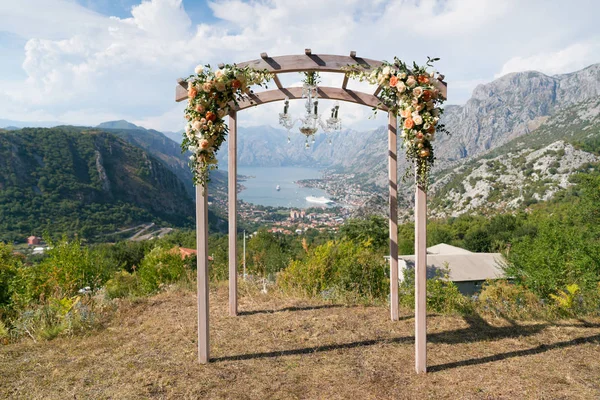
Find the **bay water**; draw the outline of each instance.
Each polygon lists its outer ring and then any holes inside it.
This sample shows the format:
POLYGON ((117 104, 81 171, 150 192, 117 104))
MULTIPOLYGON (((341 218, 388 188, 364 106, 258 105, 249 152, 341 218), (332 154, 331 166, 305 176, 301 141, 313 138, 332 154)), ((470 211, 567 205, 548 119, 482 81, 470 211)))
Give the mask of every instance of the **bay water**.
POLYGON ((317 204, 306 201, 306 197, 310 196, 319 197, 328 197, 326 192, 320 189, 302 187, 293 182, 304 179, 317 179, 321 177, 321 171, 315 168, 297 167, 238 167, 238 175, 242 175, 248 177, 245 181, 239 183, 246 188, 238 194, 238 198, 246 202, 260 205, 269 206, 296 208, 321 207, 324 204, 317 204), (281 190, 276 190, 278 184, 281 190))

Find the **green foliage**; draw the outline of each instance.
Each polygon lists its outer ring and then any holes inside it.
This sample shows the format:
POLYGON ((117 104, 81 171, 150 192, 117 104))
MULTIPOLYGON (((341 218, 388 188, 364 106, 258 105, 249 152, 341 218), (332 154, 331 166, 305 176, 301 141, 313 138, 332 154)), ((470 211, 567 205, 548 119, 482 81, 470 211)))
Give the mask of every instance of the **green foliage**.
POLYGON ((9 333, 8 329, 1 319, 0 321, 0 340, 4 341, 8 339, 9 337, 9 333))
POLYGON ((568 311, 573 309, 575 305, 575 301, 581 290, 577 284, 571 284, 566 286, 566 289, 563 291, 559 291, 558 294, 550 294, 550 296, 556 303, 560 310, 568 311))
POLYGON ((388 223, 382 216, 373 215, 366 219, 353 219, 347 220, 340 230, 342 237, 355 242, 366 243, 371 243, 375 249, 380 249, 387 248, 389 235, 388 230, 388 223))
POLYGON ((190 224, 193 213, 193 203, 179 179, 159 161, 149 156, 142 150, 108 133, 71 127, 58 127, 49 129, 32 128, 0 133, 0 173, 0 238, 5 241, 22 240, 32 234, 40 236, 47 230, 54 239, 64 234, 98 240, 103 240, 102 234, 116 231, 120 228, 152 221, 181 225, 190 224), (152 172, 141 174, 134 172, 145 169, 152 172))
POLYGON ((13 254, 12 246, 6 245, 0 242, 0 317, 12 306, 13 296, 17 288, 15 282, 19 274, 19 270, 22 266, 21 260, 13 254))
POLYGON ((247 240, 247 261, 248 273, 266 277, 274 277, 276 273, 285 268, 295 255, 301 255, 301 244, 297 238, 281 234, 273 234, 262 228, 251 239, 247 240))
MULTIPOLYGON (((457 286, 452 282, 448 280, 448 270, 436 271, 435 275, 427 280, 426 288, 427 294, 427 310, 442 313, 450 313, 457 312, 466 313, 470 311, 471 302, 460 293, 457 286)), ((415 273, 414 269, 408 269, 404 271, 404 278, 399 287, 399 303, 408 308, 414 308, 415 300, 415 273)))
POLYGON ((65 238, 57 242, 51 242, 47 257, 37 265, 31 268, 29 287, 32 300, 41 296, 48 298, 75 295, 81 289, 89 286, 93 290, 100 288, 119 267, 106 258, 102 252, 95 252, 86 247, 82 246, 80 241, 76 240, 69 241, 65 238))
POLYGON ((544 315, 542 304, 538 296, 523 286, 510 283, 504 280, 487 281, 478 296, 477 308, 480 312, 490 314, 501 317, 513 319, 539 317, 544 315))
POLYGON ((161 286, 173 283, 182 280, 190 280, 191 278, 185 262, 181 257, 178 251, 158 247, 149 252, 144 258, 139 269, 136 273, 139 279, 141 292, 146 294, 156 292, 161 286))
POLYGON ((310 296, 320 295, 327 298, 340 297, 350 297, 366 299, 383 299, 387 294, 389 281, 385 276, 386 264, 383 257, 374 253, 370 243, 356 243, 345 239, 338 241, 330 241, 311 250, 303 260, 293 260, 289 266, 278 275, 277 282, 282 289, 310 296))
POLYGON ((110 299, 126 297, 133 295, 142 294, 140 281, 136 273, 132 274, 126 271, 117 271, 110 280, 106 282, 105 288, 106 292, 106 297, 110 299))

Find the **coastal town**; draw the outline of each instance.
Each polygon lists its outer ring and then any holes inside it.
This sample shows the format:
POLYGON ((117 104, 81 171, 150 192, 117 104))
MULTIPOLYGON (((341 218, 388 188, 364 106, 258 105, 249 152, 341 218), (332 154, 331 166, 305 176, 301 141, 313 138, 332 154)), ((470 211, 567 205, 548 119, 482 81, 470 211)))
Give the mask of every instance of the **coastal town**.
MULTIPOLYGON (((261 227, 266 227, 269 231, 285 234, 302 234, 311 228, 321 231, 337 231, 341 224, 374 197, 375 189, 369 190, 356 183, 354 174, 344 174, 328 171, 324 171, 321 179, 306 179, 293 182, 300 187, 317 188, 327 193, 327 197, 313 197, 307 198, 306 207, 280 207, 255 204, 238 199, 238 214, 239 222, 245 229, 256 230, 261 227)), ((226 215, 227 211, 227 194, 226 187, 217 187, 209 198, 209 205, 217 214, 226 215)), ((253 177, 239 176, 238 194, 247 188, 243 184, 253 177)))

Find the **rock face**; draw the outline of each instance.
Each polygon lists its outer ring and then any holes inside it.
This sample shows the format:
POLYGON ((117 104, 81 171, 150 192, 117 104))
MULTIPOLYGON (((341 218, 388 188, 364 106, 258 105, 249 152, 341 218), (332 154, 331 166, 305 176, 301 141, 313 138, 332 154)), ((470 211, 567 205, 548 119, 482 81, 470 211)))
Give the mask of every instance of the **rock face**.
POLYGON ((520 136, 482 156, 473 158, 462 164, 437 173, 431 189, 433 193, 430 210, 431 215, 435 217, 456 216, 473 210, 508 211, 549 199, 559 190, 571 186, 570 176, 578 171, 596 168, 600 160, 597 147, 600 140, 600 97, 595 97, 555 111, 554 115, 531 134, 520 136))
POLYGON ((440 160, 456 160, 480 154, 507 142, 514 138, 531 132, 536 129, 559 108, 571 105, 600 95, 600 64, 595 64, 583 70, 569 74, 549 76, 533 71, 508 74, 490 83, 477 86, 473 92, 472 98, 463 106, 448 106, 442 120, 453 134, 450 136, 440 136, 436 142, 437 156, 440 160))

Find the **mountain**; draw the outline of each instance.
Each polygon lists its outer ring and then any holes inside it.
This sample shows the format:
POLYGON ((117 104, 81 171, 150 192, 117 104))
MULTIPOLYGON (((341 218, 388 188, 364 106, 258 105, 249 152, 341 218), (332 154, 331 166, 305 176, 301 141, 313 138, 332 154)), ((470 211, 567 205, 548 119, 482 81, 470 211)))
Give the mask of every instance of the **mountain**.
MULTIPOLYGON (((176 226, 192 226, 194 221, 194 204, 180 179, 161 161, 146 151, 111 133, 91 128, 58 127, 49 129, 39 128, 27 128, 16 131, 0 131, 0 240, 22 239, 30 234, 41 235, 46 231, 52 236, 78 234, 84 237, 94 239, 105 233, 149 221, 176 226)), ((223 223, 211 212, 208 217, 214 230, 223 223)))
POLYGON ((446 160, 455 160, 477 155, 506 143, 512 139, 531 132, 538 128, 547 118, 555 113, 558 109, 600 96, 600 64, 594 64, 582 70, 568 74, 549 76, 539 72, 531 71, 508 74, 488 84, 479 85, 475 88, 471 97, 464 106, 447 106, 442 121, 453 135, 439 137, 436 144, 438 158, 446 160))
POLYGON ((438 217, 455 216, 471 211, 508 211, 552 198, 555 193, 572 185, 570 178, 575 172, 597 170, 600 164, 600 95, 577 104, 559 109, 533 132, 516 138, 486 154, 472 159, 462 165, 439 172, 432 187, 431 215, 438 217))
POLYGON ((100 123, 96 128, 109 132, 143 149, 161 161, 182 181, 189 196, 194 197, 194 189, 192 181, 192 174, 188 166, 189 158, 189 154, 182 154, 180 145, 167 137, 162 133, 158 131, 150 129, 146 129, 124 120, 100 123))
POLYGON ((184 130, 180 130, 182 131, 166 131, 162 132, 165 136, 177 143, 180 144, 181 144, 183 138, 184 130))
POLYGON ((129 122, 125 120, 117 120, 115 121, 109 121, 98 124, 95 128, 104 129, 109 129, 130 130, 147 130, 144 128, 129 122))
POLYGON ((60 122, 50 121, 21 121, 6 119, 0 119, 0 128, 8 130, 20 129, 26 127, 46 127, 46 128, 58 126, 64 124, 60 122))

